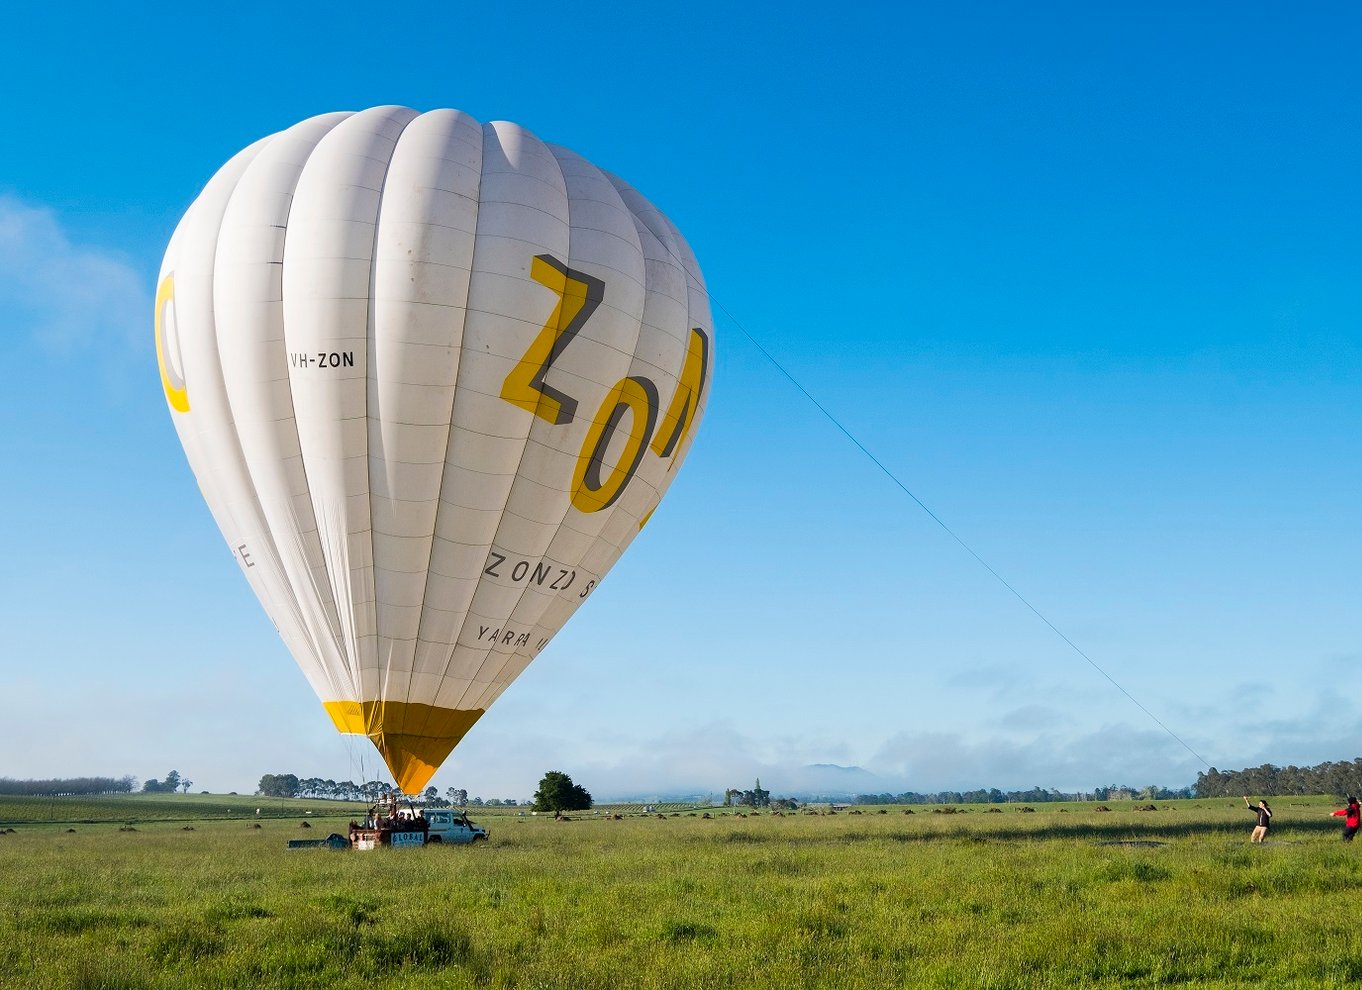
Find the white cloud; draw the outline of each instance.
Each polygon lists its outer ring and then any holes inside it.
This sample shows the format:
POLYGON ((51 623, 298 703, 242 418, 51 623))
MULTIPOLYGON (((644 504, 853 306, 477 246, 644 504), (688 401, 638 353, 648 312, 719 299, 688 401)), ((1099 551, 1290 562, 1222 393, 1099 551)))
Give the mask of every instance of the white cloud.
POLYGON ((150 336, 147 327, 152 311, 151 293, 143 277, 127 258, 103 248, 73 243, 53 210, 0 194, 0 311, 11 328, 18 319, 41 345, 52 352, 65 355, 95 344, 114 342, 120 347, 135 348, 145 346, 150 336))
POLYGON ((1262 719, 1245 724, 1243 758, 1220 769, 1237 769, 1265 764, 1309 766, 1328 761, 1353 760, 1362 750, 1358 741, 1362 736, 1362 712, 1357 704, 1330 687, 1321 686, 1309 707, 1300 712, 1262 719))
POLYGON ((898 788, 924 792, 995 787, 1007 790, 1036 786, 1066 790, 1087 790, 1106 784, 1180 786, 1192 783, 1201 765, 1167 734, 1154 730, 1141 730, 1119 723, 1079 736, 1038 735, 1022 742, 993 736, 969 738, 949 733, 901 733, 887 740, 868 763, 869 769, 902 785, 898 788))

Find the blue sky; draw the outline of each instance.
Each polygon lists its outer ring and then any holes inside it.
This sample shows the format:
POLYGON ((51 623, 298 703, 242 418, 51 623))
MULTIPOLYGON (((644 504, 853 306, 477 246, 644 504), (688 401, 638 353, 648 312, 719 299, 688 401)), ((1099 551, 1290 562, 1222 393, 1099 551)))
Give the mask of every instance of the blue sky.
POLYGON ((130 14, 91 4, 10 13, 0 66, 0 305, 8 386, 0 392, 0 529, 6 553, 0 686, 10 717, 0 776, 185 773, 207 790, 250 790, 263 772, 355 778, 379 764, 368 744, 338 737, 231 562, 182 458, 159 385, 151 335, 152 281, 173 226, 218 165, 250 141, 320 112, 392 103, 514 121, 624 177, 674 218, 697 252, 716 304, 717 366, 710 408, 685 471, 644 533, 591 601, 472 732, 433 782, 493 797, 528 797, 545 769, 563 769, 598 795, 720 791, 758 776, 776 793, 808 785, 810 764, 861 765, 889 789, 1190 783, 1202 765, 1039 622, 814 409, 747 338, 756 338, 946 524, 1203 758, 1221 768, 1352 758, 1362 752, 1359 461, 1362 426, 1362 73, 1362 15, 1354 5, 1001 4, 783 6, 778 17, 721 4, 391 8, 337 4, 308 13, 249 3, 203 15, 183 7, 130 14))

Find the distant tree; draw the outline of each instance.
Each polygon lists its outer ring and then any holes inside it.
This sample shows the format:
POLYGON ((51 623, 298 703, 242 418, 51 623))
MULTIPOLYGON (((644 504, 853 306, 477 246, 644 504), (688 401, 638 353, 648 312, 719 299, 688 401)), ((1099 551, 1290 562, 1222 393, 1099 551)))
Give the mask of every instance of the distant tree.
POLYGON ((261 796, 272 797, 292 798, 298 795, 300 787, 299 778, 293 774, 264 774, 260 780, 257 791, 261 796))
POLYGON ((179 781, 179 786, 186 795, 189 791, 193 784, 193 781, 187 778, 182 777, 179 781))
POLYGON ((433 786, 429 786, 424 793, 424 799, 427 804, 433 804, 439 801, 439 793, 437 788, 433 786))
POLYGON ((481 807, 483 804, 483 798, 476 796, 467 801, 468 805, 481 807))
POLYGON ((468 793, 466 789, 451 787, 446 790, 446 795, 451 804, 459 806, 465 806, 468 802, 468 793))
POLYGON ((158 779, 148 778, 144 783, 142 789, 143 793, 158 793, 165 790, 163 783, 158 779))
POLYGON ((752 793, 752 807, 768 807, 770 803, 770 791, 762 789, 759 778, 757 778, 752 793))
POLYGON ((538 789, 535 793, 532 808, 537 811, 555 811, 588 810, 592 804, 592 797, 586 789, 574 783, 568 774, 558 771, 549 771, 542 778, 538 789))
POLYGON ((500 807, 502 803, 501 799, 495 798, 486 799, 485 806, 492 807, 500 807))
MULTIPOLYGON (((767 807, 771 804, 770 792, 762 788, 758 777, 752 790, 742 790, 735 788, 726 789, 724 793, 724 806, 747 806, 755 808, 767 807)), ((861 803, 874 803, 876 798, 872 795, 862 795, 856 800, 868 799, 861 803)))
POLYGON ((163 790, 173 793, 180 787, 180 775, 178 771, 172 770, 166 776, 163 783, 163 790))

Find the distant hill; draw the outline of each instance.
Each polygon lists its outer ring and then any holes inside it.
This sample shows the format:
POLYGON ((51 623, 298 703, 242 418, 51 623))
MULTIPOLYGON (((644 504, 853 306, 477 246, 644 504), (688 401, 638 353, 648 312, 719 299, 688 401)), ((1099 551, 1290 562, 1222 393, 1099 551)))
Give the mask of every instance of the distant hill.
POLYGON ((804 766, 790 773, 788 779, 767 785, 773 795, 791 797, 802 800, 839 799, 849 798, 862 793, 876 793, 888 789, 891 785, 879 776, 858 766, 844 766, 833 764, 814 764, 804 766))

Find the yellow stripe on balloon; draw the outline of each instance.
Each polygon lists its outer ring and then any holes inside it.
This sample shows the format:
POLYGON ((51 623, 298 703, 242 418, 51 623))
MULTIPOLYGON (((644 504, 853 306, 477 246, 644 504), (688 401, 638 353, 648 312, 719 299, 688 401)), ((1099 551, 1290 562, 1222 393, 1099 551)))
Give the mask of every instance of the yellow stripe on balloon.
POLYGON ((174 410, 181 412, 189 412, 190 408, 185 385, 176 386, 172 381, 166 352, 165 327, 165 312, 167 307, 173 303, 174 295, 174 276, 172 272, 164 278, 158 288, 155 305, 154 327, 156 351, 161 380, 169 403, 174 410))

